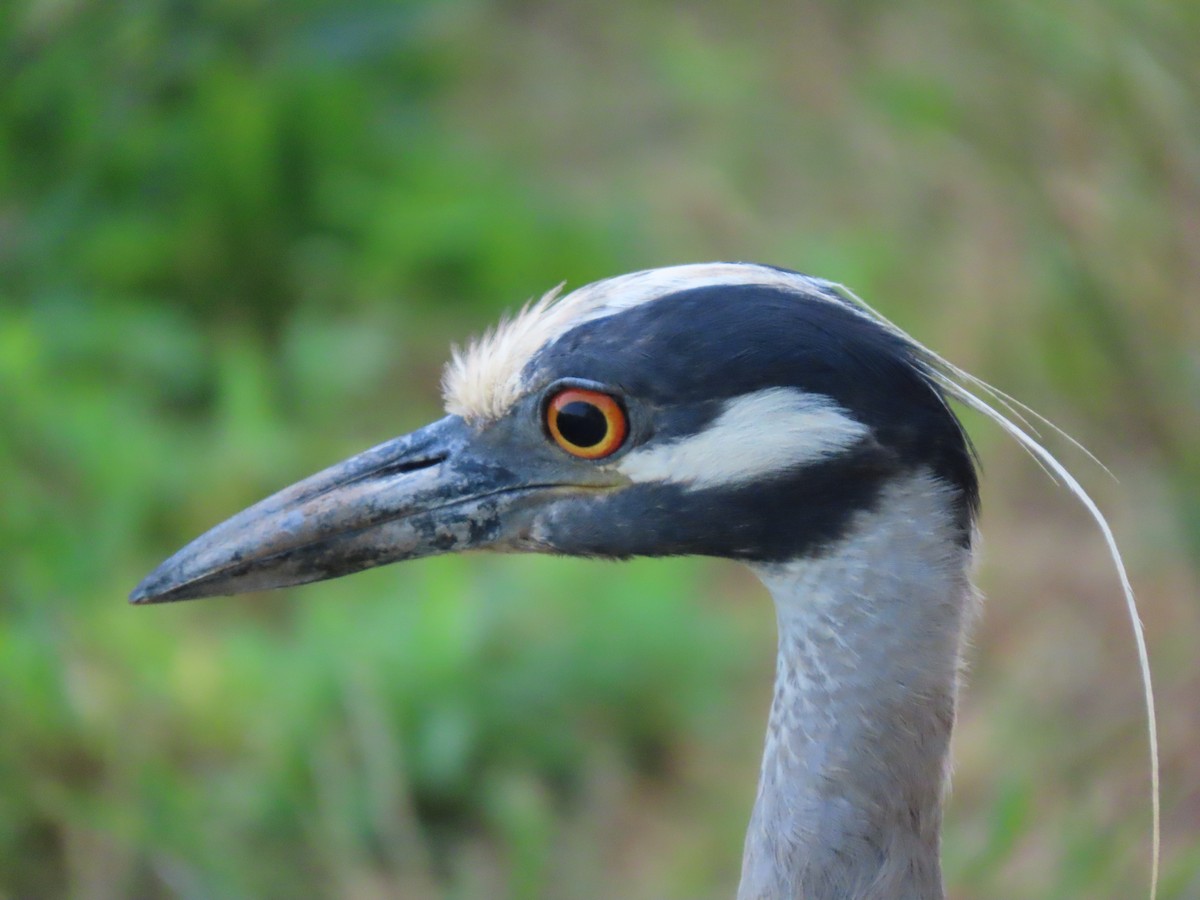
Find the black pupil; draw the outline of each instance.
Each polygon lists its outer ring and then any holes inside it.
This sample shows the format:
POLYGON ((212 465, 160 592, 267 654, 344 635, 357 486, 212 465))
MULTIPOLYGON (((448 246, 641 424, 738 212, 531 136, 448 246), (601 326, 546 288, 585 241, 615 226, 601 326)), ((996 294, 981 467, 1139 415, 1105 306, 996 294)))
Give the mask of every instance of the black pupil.
POLYGON ((576 446, 586 448, 599 444, 606 436, 609 430, 607 420, 604 414, 596 405, 582 401, 573 401, 560 408, 557 413, 557 423, 558 431, 564 439, 576 446))

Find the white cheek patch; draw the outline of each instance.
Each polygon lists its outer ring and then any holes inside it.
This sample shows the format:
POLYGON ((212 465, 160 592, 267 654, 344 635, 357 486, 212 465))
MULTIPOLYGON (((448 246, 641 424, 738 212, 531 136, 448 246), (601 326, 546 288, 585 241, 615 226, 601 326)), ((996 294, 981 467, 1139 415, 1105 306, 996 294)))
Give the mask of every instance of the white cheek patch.
POLYGON ((788 388, 771 388, 731 399, 723 411, 701 433, 678 440, 628 453, 614 467, 635 482, 663 481, 688 485, 693 490, 749 483, 779 472, 795 469, 830 457, 862 440, 869 432, 868 427, 851 417, 845 409, 826 397, 788 388))

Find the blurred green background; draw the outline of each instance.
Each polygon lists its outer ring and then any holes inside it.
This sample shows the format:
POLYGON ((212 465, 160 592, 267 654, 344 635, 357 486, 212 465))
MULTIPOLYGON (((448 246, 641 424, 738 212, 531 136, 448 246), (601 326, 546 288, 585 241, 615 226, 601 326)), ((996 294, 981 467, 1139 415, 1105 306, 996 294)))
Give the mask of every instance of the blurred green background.
MULTIPOLYGON (((766 593, 738 567, 701 560, 608 564, 479 556, 417 562, 289 592, 140 610, 123 601, 142 574, 188 539, 280 485, 439 415, 438 376, 449 347, 564 278, 570 286, 641 267, 710 259, 762 260, 843 281, 933 348, 1040 409, 1095 451, 1119 480, 1055 443, 1110 514, 1139 592, 1160 694, 1165 829, 1163 898, 1200 897, 1200 755, 1197 751, 1200 615, 1200 4, 1170 0, 718 4, 264 0, 8 0, 0 11, 0 898, 503 897, 732 897, 756 775, 773 662, 774 620, 766 593)), ((1141 693, 1116 579, 1088 517, 994 429, 968 418, 985 463, 983 587, 989 598, 956 740, 957 775, 946 824, 946 879, 957 898, 1145 896, 1149 820, 1141 693)))

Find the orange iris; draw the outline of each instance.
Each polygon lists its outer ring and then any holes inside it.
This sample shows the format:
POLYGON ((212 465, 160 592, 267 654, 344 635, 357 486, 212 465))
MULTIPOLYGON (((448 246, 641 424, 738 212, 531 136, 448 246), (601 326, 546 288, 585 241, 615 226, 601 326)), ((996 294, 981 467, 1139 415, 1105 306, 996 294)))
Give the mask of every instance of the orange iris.
POLYGON ((546 426, 552 438, 566 452, 583 459, 600 459, 615 453, 622 445, 628 432, 628 424, 626 414, 616 399, 608 394, 580 388, 568 388, 554 395, 546 407, 546 426))

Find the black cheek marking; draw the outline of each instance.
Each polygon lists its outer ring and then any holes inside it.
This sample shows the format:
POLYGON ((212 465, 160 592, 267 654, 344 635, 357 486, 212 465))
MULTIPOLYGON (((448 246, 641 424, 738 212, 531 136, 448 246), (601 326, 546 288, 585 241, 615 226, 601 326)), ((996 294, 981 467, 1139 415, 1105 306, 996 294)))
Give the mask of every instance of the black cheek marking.
POLYGON ((563 553, 620 558, 635 556, 706 555, 755 562, 777 562, 817 555, 845 535, 855 514, 874 508, 884 486, 900 473, 893 458, 876 447, 812 466, 791 475, 734 486, 693 490, 684 485, 665 483, 640 483, 594 503, 564 508, 549 524, 549 544, 563 553))

